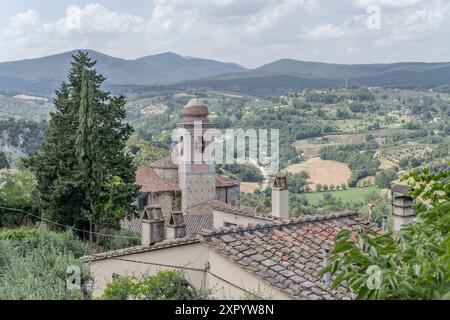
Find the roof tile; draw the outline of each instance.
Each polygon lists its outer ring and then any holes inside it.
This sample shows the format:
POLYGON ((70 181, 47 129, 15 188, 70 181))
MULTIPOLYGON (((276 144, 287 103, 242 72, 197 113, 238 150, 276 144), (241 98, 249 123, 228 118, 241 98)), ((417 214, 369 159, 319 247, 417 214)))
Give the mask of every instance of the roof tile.
MULTIPOLYGON (((303 217, 290 221, 286 221, 265 225, 254 225, 242 228, 238 231, 232 230, 226 235, 233 239, 233 248, 246 257, 241 259, 237 262, 252 273, 254 269, 254 274, 295 298, 312 299, 348 299, 352 298, 343 287, 338 287, 338 290, 332 290, 324 283, 323 278, 319 273, 323 264, 323 252, 334 245, 334 239, 340 230, 348 228, 355 235, 358 228, 374 227, 364 220, 360 220, 354 213, 337 213, 332 215, 315 217, 303 217), (235 242, 240 242, 236 246, 235 242)), ((212 239, 217 239, 221 240, 225 235, 206 235, 202 241, 209 245, 220 254, 228 257, 230 249, 218 249, 212 239)))

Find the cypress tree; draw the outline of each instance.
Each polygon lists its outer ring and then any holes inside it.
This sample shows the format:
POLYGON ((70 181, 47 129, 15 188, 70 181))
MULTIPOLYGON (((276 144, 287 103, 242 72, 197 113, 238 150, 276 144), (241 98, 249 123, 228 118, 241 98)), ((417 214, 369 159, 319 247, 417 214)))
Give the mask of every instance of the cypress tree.
POLYGON ((54 101, 55 111, 51 113, 50 121, 41 150, 31 155, 25 160, 25 164, 33 171, 37 179, 41 210, 46 218, 62 224, 74 226, 87 230, 91 224, 98 230, 103 228, 118 229, 122 218, 127 214, 133 214, 135 210, 133 202, 139 188, 135 185, 134 168, 131 157, 124 152, 126 142, 132 133, 132 127, 124 122, 126 114, 125 107, 125 98, 121 96, 115 97, 102 90, 101 86, 106 78, 98 74, 94 68, 96 62, 91 60, 87 53, 80 51, 73 57, 67 83, 63 82, 57 91, 54 101))
POLYGON ((92 226, 95 221, 96 215, 96 203, 98 202, 101 190, 101 185, 104 184, 101 173, 108 168, 103 167, 102 156, 98 153, 99 149, 96 147, 100 141, 98 134, 98 130, 95 129, 96 122, 94 90, 93 83, 91 79, 91 72, 87 69, 83 69, 82 80, 79 115, 79 126, 77 131, 75 148, 79 163, 81 182, 81 190, 85 196, 84 203, 82 203, 82 210, 83 214, 87 219, 89 223, 89 238, 92 243, 92 226))

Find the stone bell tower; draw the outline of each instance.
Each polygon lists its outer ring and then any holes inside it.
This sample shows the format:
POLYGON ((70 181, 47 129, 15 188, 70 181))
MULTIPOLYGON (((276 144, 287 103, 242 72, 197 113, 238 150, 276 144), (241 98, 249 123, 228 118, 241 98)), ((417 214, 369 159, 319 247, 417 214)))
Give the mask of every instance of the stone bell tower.
POLYGON ((182 111, 183 117, 183 122, 178 124, 179 132, 178 165, 178 170, 179 182, 181 193, 181 209, 184 211, 191 207, 206 201, 214 200, 216 196, 215 185, 215 164, 211 157, 207 155, 211 148, 210 144, 214 142, 209 138, 205 136, 205 132, 209 129, 215 128, 214 124, 209 123, 208 117, 209 113, 207 106, 199 99, 196 98, 189 101, 182 111))

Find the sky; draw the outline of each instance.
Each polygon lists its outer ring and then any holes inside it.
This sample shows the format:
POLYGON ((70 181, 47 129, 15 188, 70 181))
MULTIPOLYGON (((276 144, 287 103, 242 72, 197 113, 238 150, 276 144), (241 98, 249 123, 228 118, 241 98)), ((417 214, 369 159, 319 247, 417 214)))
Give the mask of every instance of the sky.
POLYGON ((91 49, 120 58, 130 59, 169 51, 184 55, 238 63, 246 67, 252 68, 284 58, 335 63, 381 63, 407 61, 450 61, 450 0, 206 0, 93 0, 89 1, 51 0, 22 0, 18 1, 0 0, 0 61, 6 61, 40 57, 76 49, 91 49))

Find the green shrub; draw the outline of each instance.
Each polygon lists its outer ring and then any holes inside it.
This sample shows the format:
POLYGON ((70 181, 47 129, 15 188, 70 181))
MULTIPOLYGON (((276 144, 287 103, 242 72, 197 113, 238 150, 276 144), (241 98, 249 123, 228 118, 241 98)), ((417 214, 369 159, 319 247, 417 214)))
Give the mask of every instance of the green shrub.
POLYGON ((82 299, 83 296, 80 289, 67 289, 66 280, 72 274, 69 267, 75 267, 80 269, 80 284, 86 284, 90 277, 90 271, 88 266, 80 262, 78 258, 82 255, 89 253, 88 245, 79 240, 69 231, 62 233, 42 231, 38 229, 27 229, 1 230, 0 247, 0 300, 37 300, 48 299, 53 300, 82 299))
POLYGON ((136 279, 129 277, 119 277, 110 282, 105 289, 101 298, 103 300, 128 300, 134 293, 134 289, 136 285, 134 281, 136 279))
POLYGON ((128 299, 145 300, 199 300, 207 298, 207 294, 193 287, 186 281, 181 272, 166 270, 161 271, 154 275, 144 276, 140 279, 133 277, 120 277, 115 279, 109 283, 100 299, 105 300, 124 300, 128 299))
POLYGON ((10 240, 14 242, 21 242, 33 239, 33 240, 39 238, 40 234, 40 230, 35 228, 18 228, 14 229, 0 229, 0 240, 10 240))
MULTIPOLYGON (((36 184, 34 176, 31 172, 24 170, 25 171, 13 172, 4 172, 0 173, 0 206, 24 210, 27 212, 37 212, 36 191, 36 184)), ((0 227, 6 227, 19 226, 36 219, 32 218, 25 213, 4 209, 0 209, 0 227)))
POLYGON ((104 232, 115 237, 103 236, 98 236, 96 244, 100 247, 105 251, 116 250, 125 248, 140 245, 140 235, 139 233, 123 229, 119 231, 115 232, 104 232))
POLYGON ((406 177, 414 189, 412 194, 416 202, 417 221, 404 225, 400 231, 394 235, 389 232, 380 235, 371 230, 359 230, 356 237, 347 230, 341 231, 336 237, 336 243, 330 254, 330 265, 321 270, 321 274, 329 273, 336 278, 332 285, 333 289, 340 285, 345 286, 348 292, 355 293, 356 299, 386 300, 450 300, 450 170, 443 170, 437 173, 432 173, 427 167, 421 171, 414 171, 406 177))

